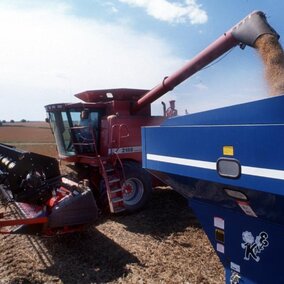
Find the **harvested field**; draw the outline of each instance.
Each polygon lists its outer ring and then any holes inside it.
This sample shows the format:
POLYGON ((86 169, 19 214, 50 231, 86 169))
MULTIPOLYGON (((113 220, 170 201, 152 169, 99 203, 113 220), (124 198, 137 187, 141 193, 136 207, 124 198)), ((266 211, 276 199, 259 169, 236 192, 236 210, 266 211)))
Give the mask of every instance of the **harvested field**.
POLYGON ((54 143, 54 139, 48 124, 43 122, 41 123, 37 122, 33 123, 32 121, 28 123, 13 123, 5 124, 0 127, 0 142, 3 143, 54 143))
POLYGON ((56 147, 52 133, 50 128, 48 124, 44 122, 27 122, 25 123, 6 123, 0 127, 0 143, 8 144, 27 151, 31 151, 45 155, 50 156, 56 157, 56 147))
MULTIPOLYGON (((168 188, 155 188, 152 199, 144 210, 136 214, 131 215, 105 216, 101 218, 100 223, 93 225, 88 231, 81 233, 52 238, 0 235, 0 283, 224 283, 224 271, 206 236, 189 208, 185 199, 175 192, 168 188)), ((24 143, 30 143, 26 139, 24 143)))
POLYGON ((192 213, 187 207, 185 200, 176 193, 168 189, 155 189, 152 199, 146 209, 135 215, 106 218, 86 232, 72 235, 53 238, 45 238, 22 236, 1 236, 0 243, 1 260, 0 277, 4 283, 197 283, 224 283, 223 269, 209 242, 192 213))

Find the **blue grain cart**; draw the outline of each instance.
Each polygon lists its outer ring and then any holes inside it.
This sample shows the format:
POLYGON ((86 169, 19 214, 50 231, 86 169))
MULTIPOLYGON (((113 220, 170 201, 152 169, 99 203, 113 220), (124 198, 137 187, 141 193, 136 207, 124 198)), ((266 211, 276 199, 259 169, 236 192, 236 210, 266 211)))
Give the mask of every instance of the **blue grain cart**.
MULTIPOLYGON (((226 283, 284 283, 284 276, 281 272, 284 249, 282 242, 284 233, 284 102, 284 96, 280 95, 256 101, 188 115, 169 118, 160 126, 142 128, 143 166, 160 179, 187 198, 217 254, 225 268, 226 276, 226 283)), ((246 32, 246 24, 256 13, 246 18, 241 24, 246 32)), ((252 39, 251 35, 244 39, 252 39)))

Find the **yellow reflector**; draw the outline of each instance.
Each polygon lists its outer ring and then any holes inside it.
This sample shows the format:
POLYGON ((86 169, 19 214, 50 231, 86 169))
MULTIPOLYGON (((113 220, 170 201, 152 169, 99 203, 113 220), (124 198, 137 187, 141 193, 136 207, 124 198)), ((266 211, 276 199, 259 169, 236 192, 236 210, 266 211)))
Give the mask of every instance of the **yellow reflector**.
POLYGON ((223 155, 232 156, 234 155, 234 147, 232 146, 223 146, 223 155))

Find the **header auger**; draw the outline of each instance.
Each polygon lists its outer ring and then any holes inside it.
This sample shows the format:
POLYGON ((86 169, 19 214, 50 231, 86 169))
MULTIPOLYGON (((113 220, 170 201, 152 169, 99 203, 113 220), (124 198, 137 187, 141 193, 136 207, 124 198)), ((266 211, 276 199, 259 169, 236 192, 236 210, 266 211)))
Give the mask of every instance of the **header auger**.
MULTIPOLYGON (((9 233, 18 234, 39 234, 50 235, 81 230, 84 225, 93 223, 97 218, 97 208, 95 200, 91 191, 87 185, 83 184, 79 184, 60 175, 59 166, 56 159, 49 157, 19 150, 7 145, 0 144, 0 179, 1 185, 0 189, 4 200, 1 201, 7 205, 11 203, 15 205, 14 209, 19 213, 19 218, 12 220, 0 220, 0 227, 14 226, 9 233)), ((1 233, 8 233, 8 231, 1 231, 1 233)), ((2 212, 2 218, 6 216, 2 212)))
MULTIPOLYGON (((163 82, 151 90, 127 89, 111 89, 88 91, 75 95, 83 102, 73 103, 59 103, 46 106, 48 117, 55 139, 60 160, 72 163, 77 175, 77 182, 68 180, 64 181, 59 172, 56 160, 38 155, 33 158, 33 153, 23 153, 9 146, 1 145, 0 150, 1 160, 0 166, 2 194, 21 208, 21 203, 28 204, 32 219, 23 211, 24 218, 35 221, 40 217, 43 224, 39 229, 32 231, 39 234, 47 232, 68 232, 77 227, 89 224, 97 218, 99 212, 109 211, 113 213, 127 211, 132 212, 141 209, 146 203, 150 196, 153 184, 151 177, 141 166, 141 126, 161 125, 167 116, 177 115, 173 101, 169 110, 164 112, 164 116, 151 116, 150 104, 235 46, 239 44, 242 48, 246 45, 253 46, 258 37, 264 34, 270 34, 277 35, 267 22, 265 16, 262 12, 254 12, 219 38, 181 68, 170 76, 164 78, 163 82), (59 215, 61 221, 55 222, 55 228, 53 222, 59 215), (34 164, 34 159, 40 162, 34 164), (46 161, 47 167, 43 166, 46 161), (36 205, 39 211, 34 208, 36 205)), ((25 224, 23 218, 16 224, 25 224)), ((0 225, 5 226, 4 220, 0 225)))

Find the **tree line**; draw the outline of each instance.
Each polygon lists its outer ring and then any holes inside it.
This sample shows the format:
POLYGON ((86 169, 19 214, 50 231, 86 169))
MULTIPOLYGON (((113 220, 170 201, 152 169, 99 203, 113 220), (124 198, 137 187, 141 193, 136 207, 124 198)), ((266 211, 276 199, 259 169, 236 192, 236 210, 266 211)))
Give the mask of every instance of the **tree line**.
MULTIPOLYGON (((6 123, 15 123, 15 120, 11 119, 10 121, 2 120, 0 120, 0 126, 1 126, 6 123)), ((24 123, 28 121, 26 119, 22 119, 18 122, 24 123)))

